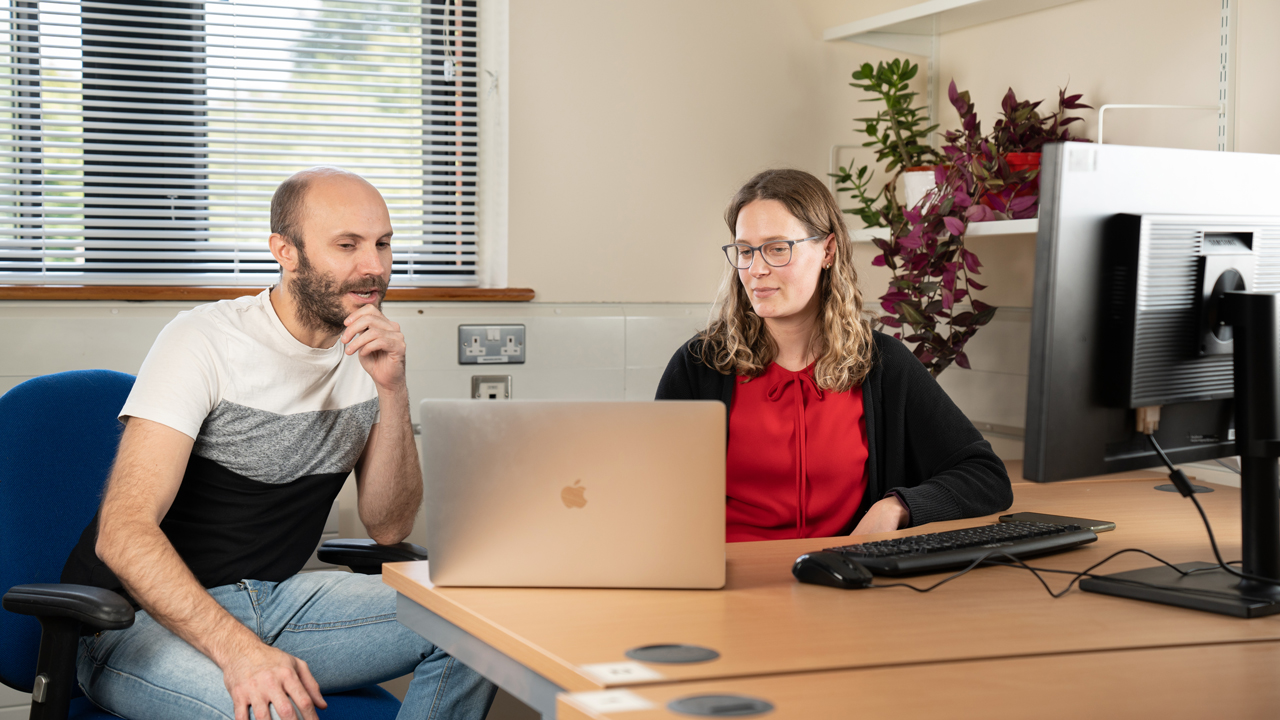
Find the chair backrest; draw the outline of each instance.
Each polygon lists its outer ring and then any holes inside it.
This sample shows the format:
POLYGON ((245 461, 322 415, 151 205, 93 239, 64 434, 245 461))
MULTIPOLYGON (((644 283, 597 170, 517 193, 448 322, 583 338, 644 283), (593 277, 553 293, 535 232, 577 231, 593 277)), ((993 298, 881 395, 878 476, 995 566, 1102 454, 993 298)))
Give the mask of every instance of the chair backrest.
MULTIPOLYGON (((102 489, 114 460, 123 426, 116 418, 133 385, 134 376, 109 370, 85 370, 52 374, 25 381, 0 397, 0 594, 18 584, 58 582, 66 559, 98 507, 102 489)), ((37 619, 0 610, 0 683, 29 691, 33 681, 41 631, 37 619)))

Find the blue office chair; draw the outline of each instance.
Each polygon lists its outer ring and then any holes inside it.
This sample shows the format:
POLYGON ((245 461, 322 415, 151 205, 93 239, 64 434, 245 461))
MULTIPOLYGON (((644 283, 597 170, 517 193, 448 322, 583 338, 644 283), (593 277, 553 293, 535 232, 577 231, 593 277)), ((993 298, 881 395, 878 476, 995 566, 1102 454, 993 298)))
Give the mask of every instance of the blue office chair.
MULTIPOLYGON (((0 397, 0 590, 5 590, 0 623, 0 683, 32 695, 31 720, 104 720, 117 717, 99 709, 81 695, 76 681, 75 658, 79 636, 103 630, 128 628, 134 621, 134 610, 120 595, 101 588, 58 583, 64 562, 98 507, 102 489, 114 459, 122 428, 116 417, 132 387, 135 377, 106 369, 56 373, 23 382, 0 397)), ((408 543, 390 547, 376 546, 370 541, 347 540, 327 542, 320 555, 321 560, 350 566, 358 572, 379 573, 381 562, 425 559, 425 549, 408 543)), ((325 719, 392 720, 401 704, 386 690, 372 686, 326 696, 329 707, 318 714, 325 719)))

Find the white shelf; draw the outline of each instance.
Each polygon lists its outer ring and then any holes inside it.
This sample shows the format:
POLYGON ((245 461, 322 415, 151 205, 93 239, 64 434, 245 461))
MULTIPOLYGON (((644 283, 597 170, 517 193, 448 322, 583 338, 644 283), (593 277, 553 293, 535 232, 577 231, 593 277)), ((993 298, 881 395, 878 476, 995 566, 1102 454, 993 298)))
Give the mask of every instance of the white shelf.
POLYGON ((827 41, 842 40, 923 56, 931 55, 932 38, 937 35, 1071 3, 1077 0, 930 0, 877 16, 827 29, 822 37, 827 41))
MULTIPOLYGON (((972 237, 1019 235, 1037 234, 1038 230, 1038 218, 970 223, 966 236, 972 237)), ((885 228, 864 228, 851 232, 851 239, 856 242, 869 242, 874 238, 889 239, 889 230, 885 228)))
POLYGON ((1038 230, 1038 218, 970 223, 965 236, 994 236, 1028 234, 1036 234, 1038 230))
POLYGON ((876 228, 867 228, 851 231, 850 235, 853 242, 870 242, 874 239, 889 239, 889 228, 878 227, 876 228))

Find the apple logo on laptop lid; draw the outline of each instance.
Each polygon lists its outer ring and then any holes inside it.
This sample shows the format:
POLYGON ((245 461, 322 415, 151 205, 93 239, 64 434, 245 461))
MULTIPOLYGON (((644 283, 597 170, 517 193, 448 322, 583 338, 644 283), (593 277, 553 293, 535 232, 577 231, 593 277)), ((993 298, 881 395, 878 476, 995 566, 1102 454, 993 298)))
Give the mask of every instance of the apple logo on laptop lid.
POLYGON ((587 503, 585 496, 585 487, 581 486, 581 480, 577 479, 573 485, 564 487, 561 492, 561 497, 562 501, 567 508, 583 508, 587 503))

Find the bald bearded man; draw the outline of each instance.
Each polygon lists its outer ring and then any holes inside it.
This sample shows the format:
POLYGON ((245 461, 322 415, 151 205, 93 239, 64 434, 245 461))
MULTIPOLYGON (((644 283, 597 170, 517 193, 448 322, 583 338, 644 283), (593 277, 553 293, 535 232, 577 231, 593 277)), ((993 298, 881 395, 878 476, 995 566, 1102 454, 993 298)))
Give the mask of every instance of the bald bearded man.
POLYGON ((484 718, 496 689, 479 675, 395 621, 395 593, 377 577, 340 572, 298 573, 316 546, 331 504, 351 470, 356 471, 360 518, 373 540, 392 545, 407 537, 422 498, 422 483, 409 412, 403 334, 380 310, 392 269, 390 217, 382 195, 362 177, 335 168, 312 168, 288 178, 272 196, 270 250, 282 269, 280 283, 258 295, 204 305, 180 314, 156 338, 120 416, 126 425, 100 510, 63 568, 63 581, 104 587, 124 593, 139 609, 133 627, 82 638, 77 661, 79 683, 93 702, 125 718, 316 718, 325 692, 350 689, 414 673, 399 718, 484 718))

